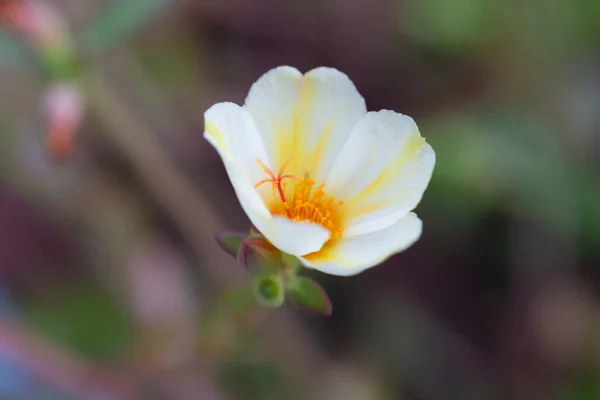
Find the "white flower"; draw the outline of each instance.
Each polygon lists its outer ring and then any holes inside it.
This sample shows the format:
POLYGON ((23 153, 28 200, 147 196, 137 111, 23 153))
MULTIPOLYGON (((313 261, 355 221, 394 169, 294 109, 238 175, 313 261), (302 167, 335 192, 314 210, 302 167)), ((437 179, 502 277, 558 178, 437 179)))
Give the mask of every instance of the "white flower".
POLYGON ((349 78, 336 69, 319 67, 303 75, 295 68, 284 66, 269 71, 253 85, 243 107, 230 103, 218 103, 205 112, 205 138, 218 150, 242 207, 254 226, 276 247, 299 258, 305 266, 335 275, 354 275, 380 263, 390 256, 411 246, 421 235, 422 221, 411 211, 417 206, 430 180, 435 162, 435 153, 422 137, 412 118, 392 111, 367 112, 365 102, 349 78))

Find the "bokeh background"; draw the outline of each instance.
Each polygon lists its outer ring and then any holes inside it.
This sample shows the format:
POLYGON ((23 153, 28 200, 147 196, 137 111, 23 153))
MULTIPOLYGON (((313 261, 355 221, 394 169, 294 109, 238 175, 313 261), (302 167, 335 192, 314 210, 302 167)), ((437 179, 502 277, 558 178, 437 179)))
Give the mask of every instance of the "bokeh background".
MULTIPOLYGON (((65 67, 57 47, 37 48, 6 16, 0 24, 0 399, 226 399, 589 400, 600 400, 600 2, 594 0, 323 0, 114 0, 38 0, 56 13, 56 20, 67 25, 78 68, 65 67), (288 306, 275 310, 258 309, 242 290, 248 277, 213 241, 212 234, 221 228, 247 229, 249 223, 238 204, 219 157, 203 138, 203 111, 220 100, 242 103, 251 84, 269 68, 290 64, 304 71, 323 65, 339 68, 352 78, 371 110, 391 109, 413 116, 438 155, 433 179, 417 211, 424 222, 424 235, 416 245, 379 266, 349 279, 311 273, 327 289, 335 307, 331 318, 312 317, 288 306), (67 82, 78 93, 57 116, 43 106, 54 84, 67 82)), ((3 0, 1 9, 23 2, 3 0)))

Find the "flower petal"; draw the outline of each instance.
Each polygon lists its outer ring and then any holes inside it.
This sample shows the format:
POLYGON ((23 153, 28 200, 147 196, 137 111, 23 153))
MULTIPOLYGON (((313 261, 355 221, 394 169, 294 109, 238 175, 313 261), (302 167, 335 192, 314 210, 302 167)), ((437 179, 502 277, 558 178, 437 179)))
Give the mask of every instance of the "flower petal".
POLYGON ((277 169, 291 159, 286 171, 292 174, 305 177, 309 176, 320 182, 332 167, 337 156, 353 127, 366 113, 366 106, 364 101, 347 75, 335 69, 323 67, 312 70, 303 76, 297 69, 290 67, 278 67, 266 73, 253 85, 246 100, 245 106, 252 116, 263 139, 271 164, 277 169))
POLYGON ((282 251, 292 255, 299 256, 315 252, 321 249, 330 236, 330 232, 322 226, 305 222, 296 222, 286 218, 276 216, 272 218, 272 223, 261 232, 269 241, 282 251))
POLYGON ((255 159, 266 160, 262 142, 257 132, 253 122, 246 110, 232 103, 220 103, 210 108, 205 114, 206 126, 205 137, 218 151, 223 159, 227 172, 242 207, 254 226, 275 246, 281 250, 290 254, 298 256, 317 251, 322 247, 329 237, 329 231, 319 225, 297 222, 284 218, 272 216, 254 186, 256 182, 263 178, 264 172, 255 159))
POLYGON ((343 238, 336 242, 327 243, 320 251, 300 258, 304 265, 328 274, 343 276, 348 276, 357 274, 384 261, 392 255, 408 248, 420 237, 422 230, 422 222, 415 214, 411 212, 391 226, 385 229, 366 234, 343 238))
POLYGON ((268 161, 262 140, 250 115, 244 108, 232 103, 225 102, 216 104, 207 110, 205 114, 205 130, 204 137, 214 146, 221 156, 229 173, 229 169, 233 167, 251 182, 257 182, 264 177, 264 171, 256 160, 260 160, 268 166, 268 161))
POLYGON ((364 234, 391 226, 413 209, 419 202, 430 180, 435 162, 435 153, 420 134, 417 126, 412 118, 392 111, 384 110, 377 112, 369 112, 356 126, 352 132, 327 179, 327 187, 334 196, 345 201, 344 217, 349 221, 345 227, 344 236, 350 236, 364 234))
POLYGON ((262 143, 251 118, 245 109, 232 103, 218 103, 205 112, 205 128, 204 137, 214 146, 221 156, 228 174, 241 205, 253 224, 258 227, 266 225, 271 216, 258 193, 254 190, 252 182, 256 181, 264 171, 259 171, 260 167, 254 158, 266 160, 265 152, 262 143))

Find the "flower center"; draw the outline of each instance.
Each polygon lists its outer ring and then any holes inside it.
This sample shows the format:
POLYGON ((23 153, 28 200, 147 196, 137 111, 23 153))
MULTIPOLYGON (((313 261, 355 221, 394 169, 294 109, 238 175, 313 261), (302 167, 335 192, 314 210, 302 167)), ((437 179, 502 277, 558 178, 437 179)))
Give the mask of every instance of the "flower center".
POLYGON ((321 225, 331 232, 330 239, 336 239, 341 237, 344 230, 341 226, 339 208, 345 203, 341 200, 337 201, 332 196, 327 196, 324 190, 325 182, 315 186, 315 181, 309 178, 302 179, 292 175, 284 175, 285 169, 289 163, 289 159, 280 170, 277 176, 261 162, 257 160, 269 177, 257 183, 255 188, 265 183, 272 183, 273 193, 277 192, 275 199, 268 207, 272 215, 283 215, 295 221, 312 223, 321 225), (293 188, 288 188, 284 179, 290 179, 297 180, 293 188))

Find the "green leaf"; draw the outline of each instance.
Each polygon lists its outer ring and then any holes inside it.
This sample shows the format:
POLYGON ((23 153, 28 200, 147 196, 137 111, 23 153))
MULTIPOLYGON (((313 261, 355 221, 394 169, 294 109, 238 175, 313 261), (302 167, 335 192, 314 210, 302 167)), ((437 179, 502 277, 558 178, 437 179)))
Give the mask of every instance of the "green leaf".
POLYGON ((266 363, 253 363, 242 360, 234 360, 225 364, 219 375, 220 383, 237 398, 269 400, 277 400, 285 398, 292 400, 302 398, 297 391, 292 390, 287 376, 279 365, 266 363))
POLYGON ((113 44, 123 40, 134 33, 138 29, 158 15, 169 2, 169 0, 113 0, 100 14, 98 18, 82 33, 82 39, 83 47, 86 51, 96 53, 104 50, 113 44))
POLYGON ((238 251, 242 242, 246 236, 246 234, 241 232, 231 231, 222 231, 215 234, 215 239, 221 248, 234 257, 237 257, 238 251))
POLYGON ((72 80, 76 78, 80 75, 81 66, 79 61, 71 49, 64 47, 55 47, 57 48, 49 49, 41 54, 42 58, 41 60, 46 70, 48 77, 51 81, 55 81, 72 80))
POLYGON ((40 301, 24 304, 24 313, 26 321, 34 330, 74 350, 83 355, 100 360, 108 360, 122 353, 130 343, 130 339, 132 334, 130 322, 120 306, 105 292, 88 283, 78 281, 76 285, 58 287, 48 294, 40 301))
POLYGON ((328 295, 320 284, 308 277, 297 277, 290 281, 287 288, 289 297, 299 308, 312 313, 325 316, 330 316, 332 313, 332 305, 328 295))
POLYGON ((494 23, 498 8, 498 1, 478 2, 472 2, 468 0, 408 0, 403 8, 402 17, 404 29, 409 36, 421 45, 432 46, 436 49, 446 52, 464 51, 468 47, 485 42, 496 27, 494 23))
POLYGON ((24 42, 20 40, 16 37, 4 31, 0 30, 0 68, 20 68, 35 65, 37 61, 33 53, 24 42))
POLYGON ((282 305, 285 299, 285 291, 283 281, 279 275, 268 275, 266 276, 256 276, 253 281, 252 285, 254 297, 260 305, 267 307, 278 307, 282 305))
POLYGON ((581 371, 572 378, 571 378, 566 386, 563 390, 563 395, 559 398, 567 400, 595 400, 599 398, 600 394, 600 371, 598 366, 591 363, 586 363, 587 365, 582 365, 581 371))

